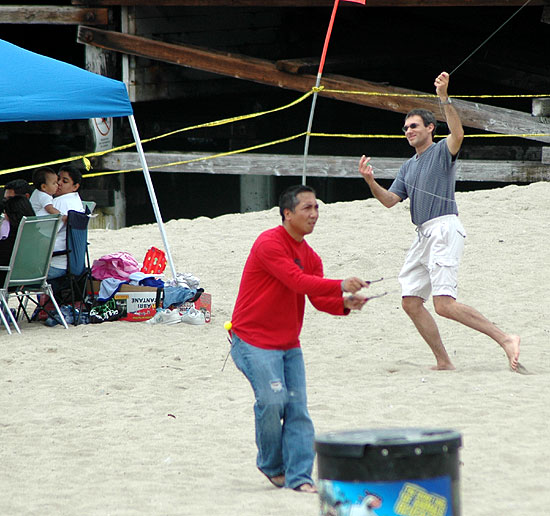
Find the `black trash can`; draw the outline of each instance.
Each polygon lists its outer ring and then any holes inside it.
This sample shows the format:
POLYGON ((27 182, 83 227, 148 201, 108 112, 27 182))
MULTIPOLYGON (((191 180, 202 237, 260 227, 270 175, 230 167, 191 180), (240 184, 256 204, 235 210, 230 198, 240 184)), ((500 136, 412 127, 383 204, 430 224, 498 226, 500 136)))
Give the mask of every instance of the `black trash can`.
POLYGON ((459 471, 458 451, 462 443, 460 434, 452 430, 437 429, 406 428, 402 429, 379 429, 348 431, 322 434, 315 438, 318 466, 318 485, 321 505, 320 516, 460 516, 459 471))

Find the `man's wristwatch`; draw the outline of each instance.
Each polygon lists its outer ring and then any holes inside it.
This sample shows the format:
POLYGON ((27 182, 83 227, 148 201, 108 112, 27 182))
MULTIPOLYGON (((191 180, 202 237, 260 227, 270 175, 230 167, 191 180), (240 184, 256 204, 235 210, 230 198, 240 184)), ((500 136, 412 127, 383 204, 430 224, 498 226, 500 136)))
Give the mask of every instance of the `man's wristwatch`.
POLYGON ((446 101, 444 101, 440 100, 440 101, 442 105, 447 105, 452 104, 452 102, 451 98, 448 97, 446 101))

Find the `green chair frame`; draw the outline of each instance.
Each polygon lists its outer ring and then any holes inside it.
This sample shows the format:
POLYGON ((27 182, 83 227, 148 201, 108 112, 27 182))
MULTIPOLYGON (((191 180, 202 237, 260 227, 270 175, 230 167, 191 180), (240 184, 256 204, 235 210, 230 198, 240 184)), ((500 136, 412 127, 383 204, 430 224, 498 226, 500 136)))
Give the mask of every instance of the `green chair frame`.
POLYGON ((32 295, 47 294, 52 301, 57 314, 67 330, 67 324, 53 294, 51 287, 47 282, 47 277, 54 247, 61 219, 61 214, 43 216, 23 217, 19 226, 9 265, 5 266, 0 266, 0 270, 7 271, 4 285, 0 287, 0 301, 3 308, 0 312, 0 317, 8 333, 12 334, 7 318, 6 313, 18 333, 21 333, 20 327, 10 309, 8 304, 10 296, 16 296, 19 304, 18 314, 21 308, 25 311, 23 303, 29 300, 39 306, 38 302, 32 299, 32 295))

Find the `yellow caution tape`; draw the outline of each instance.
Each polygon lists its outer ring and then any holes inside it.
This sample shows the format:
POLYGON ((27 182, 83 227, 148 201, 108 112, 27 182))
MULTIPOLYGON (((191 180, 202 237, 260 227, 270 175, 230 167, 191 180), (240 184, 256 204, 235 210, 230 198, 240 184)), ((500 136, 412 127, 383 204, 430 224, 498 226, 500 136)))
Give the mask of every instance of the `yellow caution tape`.
MULTIPOLYGON (((319 88, 318 91, 322 90, 326 93, 333 93, 351 95, 379 96, 384 97, 406 97, 429 98, 438 99, 438 96, 433 94, 405 93, 387 93, 368 91, 360 91, 319 88)), ((501 95, 480 94, 476 95, 453 95, 448 97, 453 98, 543 98, 550 97, 550 94, 532 94, 510 95, 501 95)))
MULTIPOLYGON (((170 136, 183 132, 208 127, 214 127, 240 121, 258 117, 288 109, 302 102, 314 93, 313 89, 288 104, 269 110, 229 118, 200 124, 187 127, 142 140, 141 143, 143 144, 170 136)), ((91 164, 88 158, 102 156, 109 153, 125 150, 136 146, 135 141, 128 144, 109 149, 104 151, 100 151, 78 156, 72 156, 69 158, 64 158, 41 163, 6 169, 0 171, 0 175, 31 169, 79 160, 83 160, 88 171, 88 163, 91 169, 91 164)))
MULTIPOLYGON (((147 167, 151 170, 173 166, 181 165, 196 162, 204 161, 221 157, 243 153, 290 141, 306 135, 308 133, 304 132, 278 140, 256 145, 254 146, 222 153, 186 160, 147 167)), ((141 167, 138 168, 95 173, 82 175, 84 177, 97 177, 103 175, 141 171, 141 167)))
MULTIPOLYGON (((361 91, 328 89, 321 85, 313 88, 295 100, 285 105, 268 110, 219 120, 200 124, 183 128, 142 140, 143 144, 192 130, 223 125, 267 115, 288 109, 302 102, 315 93, 319 92, 358 95, 393 97, 438 98, 434 94, 402 93, 388 93, 361 91)), ((1 170, 0 175, 46 166, 82 160, 87 171, 93 168, 89 158, 102 156, 106 154, 125 150, 136 146, 135 142, 106 150, 29 165, 1 170)), ((182 161, 150 167, 152 169, 183 164, 246 152, 292 140, 308 134, 308 131, 282 139, 234 151, 222 153, 186 161, 182 161)), ((309 133, 310 136, 348 138, 359 138, 372 139, 377 138, 392 139, 405 138, 405 135, 361 134, 343 134, 309 133)), ((550 97, 550 94, 502 95, 495 95, 482 94, 478 95, 453 95, 452 98, 539 98, 550 97)), ((503 138, 517 137, 524 138, 533 137, 550 136, 550 133, 524 133, 520 134, 478 134, 464 135, 468 138, 503 138)), ((95 177, 113 174, 139 171, 143 168, 85 174, 84 177, 95 177)))
MULTIPOLYGON (((405 135, 374 134, 349 134, 327 133, 310 133, 310 136, 321 137, 351 138, 361 138, 370 139, 374 138, 387 139, 393 139, 406 138, 405 135)), ((504 134, 495 134, 492 133, 488 134, 467 134, 463 136, 466 138, 481 138, 520 137, 524 138, 531 137, 537 137, 550 136, 550 133, 538 133, 504 134)), ((449 135, 434 135, 435 138, 443 138, 449 135)))

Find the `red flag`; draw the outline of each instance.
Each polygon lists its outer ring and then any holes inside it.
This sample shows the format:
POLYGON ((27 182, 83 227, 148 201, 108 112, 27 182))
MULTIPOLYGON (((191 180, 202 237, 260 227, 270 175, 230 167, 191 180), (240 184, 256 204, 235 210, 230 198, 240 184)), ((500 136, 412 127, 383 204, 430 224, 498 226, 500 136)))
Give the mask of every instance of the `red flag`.
MULTIPOLYGON (((334 22, 339 3, 339 0, 335 0, 333 9, 327 33, 325 39, 325 41, 318 72, 318 75, 321 75, 324 65, 329 42, 334 22)), ((365 6, 366 0, 343 0, 351 2, 359 3, 365 6)))

